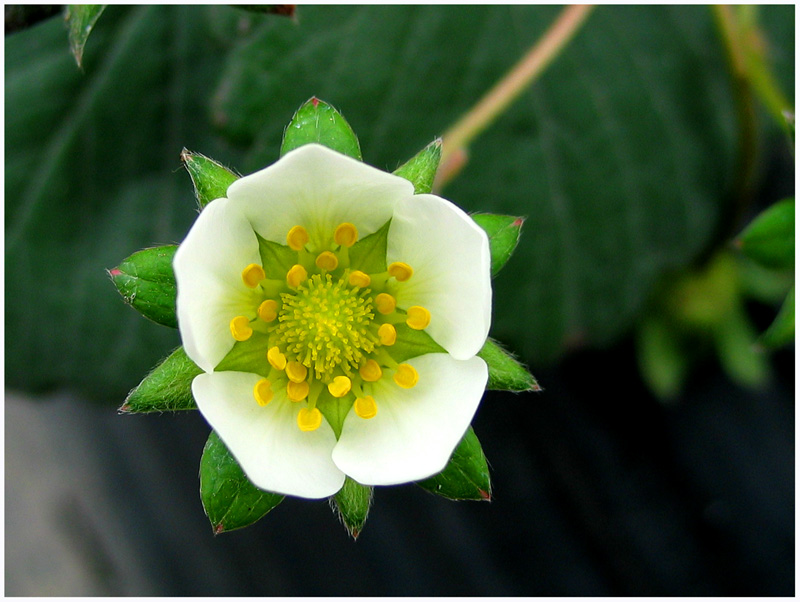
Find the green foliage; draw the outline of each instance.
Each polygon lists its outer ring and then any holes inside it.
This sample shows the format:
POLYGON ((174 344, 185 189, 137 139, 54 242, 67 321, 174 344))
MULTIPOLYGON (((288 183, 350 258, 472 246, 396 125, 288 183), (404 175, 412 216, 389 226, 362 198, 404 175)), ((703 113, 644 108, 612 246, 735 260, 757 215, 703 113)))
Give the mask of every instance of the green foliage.
POLYGON ((228 188, 239 176, 216 161, 201 154, 183 149, 181 158, 191 178, 194 187, 196 200, 200 209, 215 199, 226 197, 228 188))
POLYGON ((430 193, 433 185, 434 180, 441 156, 441 149, 442 143, 441 139, 438 139, 428 145, 421 151, 393 172, 394 174, 407 179, 413 183, 416 194, 430 193))
POLYGON ((478 354, 487 364, 489 369, 489 380, 487 384, 487 390, 504 390, 517 392, 534 391, 541 390, 536 380, 521 363, 505 350, 494 340, 488 339, 478 354))
POLYGON ((117 267, 109 271, 112 281, 125 301, 154 322, 177 329, 176 306, 176 285, 172 265, 177 246, 169 245, 141 250, 131 255, 117 267))
POLYGON ((491 265, 492 277, 496 275, 509 259, 516 248, 520 238, 522 226, 524 222, 523 218, 519 217, 488 214, 474 214, 472 217, 477 224, 486 231, 489 238, 491 257, 491 265))
POLYGON ((82 59, 84 47, 89 36, 96 22, 106 7, 105 5, 69 5, 66 14, 70 47, 78 66, 82 67, 82 59))
POLYGON ((454 500, 491 500, 491 484, 487 462, 478 439, 473 430, 470 426, 460 443, 459 443, 446 467, 441 473, 416 483, 432 493, 454 500))
POLYGON ((200 494, 204 509, 210 521, 215 534, 246 527, 260 519, 283 501, 284 496, 259 489, 251 483, 218 435, 212 431, 204 448, 200 466, 200 494))
POLYGON ((280 152, 281 156, 296 148, 309 143, 318 143, 361 161, 362 157, 357 137, 348 123, 337 110, 330 105, 314 97, 310 99, 299 108, 286 128, 284 134, 280 152))
POLYGON ((120 409, 123 413, 143 413, 188 410, 197 409, 192 393, 191 384, 194 378, 203 372, 186 354, 183 347, 179 347, 157 365, 128 396, 120 409))
POLYGON ((366 521, 373 496, 373 487, 361 485, 347 476, 343 487, 332 499, 332 504, 344 525, 353 538, 357 539, 363 528, 366 521))

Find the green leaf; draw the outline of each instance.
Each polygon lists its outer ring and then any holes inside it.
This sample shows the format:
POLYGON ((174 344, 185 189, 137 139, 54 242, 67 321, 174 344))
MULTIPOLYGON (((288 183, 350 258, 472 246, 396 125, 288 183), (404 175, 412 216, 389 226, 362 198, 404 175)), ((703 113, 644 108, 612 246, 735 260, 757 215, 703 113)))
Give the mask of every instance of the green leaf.
POLYGON ((511 216, 488 214, 472 214, 472 218, 479 226, 485 230, 489 238, 491 259, 491 271, 493 278, 506 263, 516 248, 520 238, 524 218, 511 216))
POLYGON ((281 157, 292 150, 309 143, 318 143, 356 159, 362 160, 358 139, 350 126, 340 113, 330 105, 316 98, 312 97, 297 110, 285 131, 280 153, 281 157))
POLYGON ((200 466, 200 494, 204 509, 210 521, 215 534, 235 530, 255 523, 283 501, 284 496, 259 489, 251 483, 216 432, 212 431, 204 448, 200 466))
POLYGON ((478 354, 488 365, 489 373, 489 379, 487 385, 487 390, 504 390, 517 392, 540 391, 541 388, 536 380, 521 363, 516 360, 511 354, 506 351, 493 339, 488 339, 478 354))
POLYGON ((298 252, 293 250, 287 245, 282 245, 272 241, 266 240, 256 233, 259 245, 259 251, 262 262, 262 266, 268 279, 273 279, 285 281, 286 275, 288 271, 298 260, 298 252))
POLYGON ((405 178, 414 184, 415 194, 430 193, 439 163, 441 155, 442 140, 439 138, 428 145, 408 161, 393 172, 396 175, 405 178))
POLYGON ((185 147, 181 153, 181 159, 191 178, 194 188, 196 199, 200 210, 210 202, 218 198, 226 197, 228 187, 240 177, 238 175, 218 162, 199 153, 188 151, 185 147))
POLYGON ((391 347, 391 356, 398 362, 403 362, 409 359, 430 353, 447 353, 445 349, 436 343, 425 331, 412 329, 405 323, 395 324, 397 335, 396 343, 391 347))
POLYGON ((172 265, 172 261, 177 250, 177 245, 167 245, 142 250, 125 259, 119 266, 108 271, 117 289, 125 301, 148 318, 162 325, 177 328, 176 307, 176 285, 172 265))
POLYGON ((787 269, 794 266, 795 198, 790 198, 776 203, 756 217, 740 236, 738 242, 743 252, 751 258, 765 266, 778 269, 787 269))
POLYGON ((332 503, 345 527, 355 540, 363 530, 373 498, 373 487, 361 485, 347 476, 343 487, 332 499, 332 503))
POLYGON ((773 322, 760 338, 758 342, 762 347, 769 349, 775 349, 794 342, 795 322, 795 288, 792 287, 780 309, 778 314, 773 322))
POLYGON ((105 5, 69 5, 67 9, 66 18, 68 26, 70 47, 78 66, 82 67, 82 59, 84 47, 89 36, 96 22, 106 7, 105 5))
POLYGON ((192 393, 191 384, 195 377, 203 372, 186 354, 183 347, 179 347, 157 365, 128 396, 119 411, 126 413, 144 413, 189 410, 197 409, 192 393))
POLYGON ((349 250, 350 264, 360 270, 366 273, 381 273, 387 270, 386 260, 388 232, 391 220, 386 222, 379 230, 357 241, 349 250))
POLYGON ((491 500, 491 484, 487 462, 478 439, 471 425, 454 452, 446 467, 441 473, 417 483, 421 487, 432 493, 454 500, 491 500))

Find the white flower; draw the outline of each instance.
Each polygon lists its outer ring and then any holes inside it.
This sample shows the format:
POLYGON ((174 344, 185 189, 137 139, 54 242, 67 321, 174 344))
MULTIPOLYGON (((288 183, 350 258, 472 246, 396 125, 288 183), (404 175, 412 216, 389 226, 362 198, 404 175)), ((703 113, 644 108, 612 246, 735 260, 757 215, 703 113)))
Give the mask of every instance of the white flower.
POLYGON ((491 314, 490 256, 487 235, 460 208, 432 194, 414 195, 412 183, 312 143, 287 154, 272 166, 232 183, 226 195, 207 205, 178 249, 174 262, 178 293, 177 314, 183 345, 189 357, 206 372, 193 381, 192 390, 200 410, 256 486, 270 491, 309 498, 327 497, 339 491, 346 475, 365 485, 390 485, 423 479, 442 470, 470 423, 484 391, 488 376, 486 363, 476 356, 487 338, 491 314), (246 350, 250 371, 217 369, 235 347, 246 350), (425 331, 445 351, 414 356, 412 345, 425 331), (384 259, 380 243, 387 222, 384 259))

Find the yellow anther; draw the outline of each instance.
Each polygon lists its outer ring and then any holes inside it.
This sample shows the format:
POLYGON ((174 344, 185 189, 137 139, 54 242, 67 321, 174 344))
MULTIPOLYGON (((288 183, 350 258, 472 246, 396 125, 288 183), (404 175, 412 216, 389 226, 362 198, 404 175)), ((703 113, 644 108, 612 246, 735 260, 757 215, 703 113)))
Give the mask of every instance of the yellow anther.
POLYGON ((328 389, 332 396, 338 398, 344 397, 351 389, 351 382, 349 378, 345 376, 336 376, 332 382, 328 384, 328 389))
POLYGON ((386 315, 391 313, 395 310, 396 306, 396 300, 390 295, 386 293, 381 293, 375 297, 375 305, 378 311, 382 314, 386 315))
POLYGON ((261 281, 267 277, 263 269, 260 265, 252 263, 247 266, 242 272, 241 276, 243 281, 246 286, 252 289, 256 288, 261 281))
POLYGON ((289 381, 287 384, 287 394, 290 400, 294 402, 298 402, 306 398, 309 392, 309 383, 306 381, 298 382, 289 381))
POLYGON ((298 414, 297 419, 298 426, 301 431, 308 432, 316 430, 320 427, 322 420, 322 414, 319 409, 315 407, 309 410, 308 408, 301 408, 298 414))
POLYGON ((359 373, 365 382, 376 382, 382 377, 382 370, 379 364, 374 359, 370 359, 359 369, 359 373))
POLYGON ((324 270, 331 271, 335 270, 338 265, 338 260, 337 256, 333 253, 329 251, 325 251, 320 253, 316 259, 316 264, 319 268, 324 270))
POLYGON ((363 398, 357 398, 354 404, 354 409, 357 416, 364 419, 369 419, 374 417, 377 413, 377 406, 373 397, 369 395, 363 398))
POLYGON ((419 377, 417 372, 411 365, 403 363, 399 365, 396 372, 393 377, 396 384, 403 388, 409 389, 416 385, 419 377))
POLYGON ((287 285, 293 288, 297 288, 302 283, 308 279, 308 275, 306 269, 302 265, 296 264, 288 271, 286 278, 287 285))
POLYGON ((230 330, 234 339, 238 341, 246 341, 252 336, 253 330, 250 326, 250 320, 245 316, 237 316, 230 321, 230 330))
POLYGON ((348 279, 349 284, 361 288, 365 288, 370 285, 371 279, 369 275, 359 270, 355 270, 350 273, 348 279))
POLYGON ((404 282, 410 279, 413 274, 413 269, 408 264, 401 262, 394 262, 388 266, 388 271, 389 275, 396 278, 400 282, 404 282))
POLYGON ((391 324, 385 323, 380 326, 378 332, 378 336, 381 344, 387 346, 393 345, 396 341, 397 335, 395 327, 391 324))
POLYGON ((272 299, 267 299, 261 303, 257 311, 259 318, 265 322, 270 322, 275 320, 277 317, 278 302, 272 299))
POLYGON ((419 306, 408 307, 406 323, 410 328, 417 330, 423 330, 430 324, 431 314, 426 308, 419 306))
POLYGON ((290 248, 296 251, 300 250, 309 242, 309 235, 305 228, 299 225, 296 225, 290 229, 287 235, 287 243, 290 248))
POLYGON ((269 362, 271 366, 280 371, 283 371, 286 367, 287 361, 285 356, 276 345, 268 350, 267 357, 269 362))
POLYGON ((306 366, 296 361, 291 361, 286 364, 285 370, 288 377, 292 382, 299 383, 305 381, 308 371, 306 366))
POLYGON ((336 244, 346 247, 351 247, 357 241, 358 235, 357 228, 351 223, 341 223, 336 229, 334 235, 334 240, 336 244))
POLYGON ((272 400, 273 394, 271 387, 271 383, 267 378, 260 379, 255 385, 253 392, 255 399, 260 406, 265 406, 272 400))

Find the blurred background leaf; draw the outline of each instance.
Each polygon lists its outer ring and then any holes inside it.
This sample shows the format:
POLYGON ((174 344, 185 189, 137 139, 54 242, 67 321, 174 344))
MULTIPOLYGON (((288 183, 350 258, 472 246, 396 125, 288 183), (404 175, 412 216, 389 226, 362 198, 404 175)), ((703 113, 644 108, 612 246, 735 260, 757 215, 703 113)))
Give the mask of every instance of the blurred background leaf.
MULTIPOLYGON (((109 8, 95 27, 82 74, 71 62, 62 21, 55 18, 6 39, 6 384, 30 392, 63 385, 117 405, 124 393, 178 341, 176 333, 149 323, 121 303, 103 271, 144 246, 180 242, 195 216, 191 182, 179 168, 181 148, 191 148, 247 174, 277 160, 284 125, 302 102, 315 94, 337 106, 358 133, 366 162, 391 172, 464 113, 544 31, 557 14, 558 7, 343 6, 307 7, 293 20, 218 7, 149 6, 109 8)), ((702 6, 672 7, 600 7, 546 73, 473 147, 469 164, 443 194, 467 210, 527 215, 526 230, 515 255, 496 280, 493 334, 533 367, 554 361, 573 345, 607 346, 628 332, 660 273, 688 264, 713 243, 718 224, 730 201, 737 141, 730 80, 711 14, 702 6)), ((783 89, 793 81, 791 7, 762 7, 783 89)))

